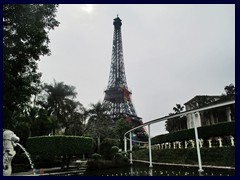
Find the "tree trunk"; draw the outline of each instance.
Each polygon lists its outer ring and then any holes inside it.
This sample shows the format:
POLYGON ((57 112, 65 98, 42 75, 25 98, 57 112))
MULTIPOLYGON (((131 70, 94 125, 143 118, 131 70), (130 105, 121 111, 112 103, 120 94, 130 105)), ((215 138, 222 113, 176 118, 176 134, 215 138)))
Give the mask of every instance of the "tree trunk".
POLYGON ((66 160, 66 155, 63 155, 62 160, 62 164, 61 168, 63 171, 65 166, 66 160))
POLYGON ((67 162, 67 170, 69 168, 70 162, 72 155, 68 155, 67 162))
POLYGON ((100 154, 100 137, 98 135, 97 139, 98 143, 98 154, 100 154))

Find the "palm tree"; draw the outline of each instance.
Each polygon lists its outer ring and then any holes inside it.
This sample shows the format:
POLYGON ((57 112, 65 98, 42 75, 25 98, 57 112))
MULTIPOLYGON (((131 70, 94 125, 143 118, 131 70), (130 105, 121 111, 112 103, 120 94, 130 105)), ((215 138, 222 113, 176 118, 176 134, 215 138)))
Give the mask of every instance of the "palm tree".
POLYGON ((180 104, 176 104, 176 107, 173 107, 173 112, 174 110, 175 114, 177 114, 183 111, 184 110, 184 106, 183 106, 180 104))
MULTIPOLYGON (((183 129, 181 128, 186 126, 184 125, 186 120, 186 117, 175 117, 177 118, 172 118, 167 120, 165 126, 166 130, 170 132, 168 133, 174 132, 178 130, 182 130, 183 129)), ((173 107, 173 109, 174 113, 170 113, 169 115, 179 114, 180 113, 184 110, 184 106, 183 106, 180 104, 176 104, 176 107, 173 107)))
POLYGON ((235 95, 235 88, 233 84, 229 84, 231 85, 225 86, 224 90, 225 90, 227 96, 232 97, 236 96, 235 95))
POLYGON ((100 102, 95 103, 97 104, 91 104, 88 113, 89 113, 89 117, 87 125, 87 133, 91 135, 96 138, 97 138, 98 146, 98 152, 100 152, 100 140, 107 137, 111 136, 112 128, 112 122, 110 117, 108 113, 109 111, 107 107, 102 103, 100 102))
POLYGON ((85 109, 81 103, 77 101, 66 99, 66 103, 64 109, 65 109, 64 114, 64 120, 65 134, 72 135, 77 135, 81 136, 84 134, 85 128, 85 120, 86 120, 84 115, 85 111, 85 109))
POLYGON ((55 134, 55 130, 62 128, 64 123, 64 113, 66 105, 69 101, 74 99, 75 98, 77 94, 75 91, 75 87, 73 86, 67 85, 62 82, 56 82, 54 79, 54 84, 45 84, 45 86, 44 88, 48 95, 47 100, 46 108, 48 111, 50 116, 52 115, 56 117, 57 123, 56 121, 56 126, 53 130, 54 135, 55 134))

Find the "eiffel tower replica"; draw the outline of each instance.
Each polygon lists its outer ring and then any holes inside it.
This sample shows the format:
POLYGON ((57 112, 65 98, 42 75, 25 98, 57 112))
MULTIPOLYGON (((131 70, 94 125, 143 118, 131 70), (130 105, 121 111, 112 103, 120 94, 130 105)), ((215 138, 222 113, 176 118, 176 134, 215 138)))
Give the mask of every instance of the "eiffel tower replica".
MULTIPOLYGON (((121 28, 122 24, 122 20, 118 16, 114 20, 113 24, 114 26, 114 31, 112 51, 112 55, 110 71, 109 79, 107 89, 103 92, 105 92, 104 103, 110 110, 109 114, 114 121, 120 118, 124 118, 131 123, 131 126, 134 127, 141 125, 143 123, 141 118, 137 116, 136 112, 131 99, 132 92, 128 89, 125 71, 123 53, 122 41, 121 28)), ((136 139, 142 141, 146 141, 148 136, 144 128, 139 128, 134 132, 136 139)))

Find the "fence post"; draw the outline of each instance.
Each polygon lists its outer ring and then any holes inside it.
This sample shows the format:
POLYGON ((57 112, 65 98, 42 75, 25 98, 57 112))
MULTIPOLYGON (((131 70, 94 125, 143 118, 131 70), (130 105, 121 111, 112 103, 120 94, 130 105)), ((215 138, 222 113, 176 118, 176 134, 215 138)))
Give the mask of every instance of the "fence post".
POLYGON ((124 138, 124 151, 127 152, 127 139, 125 135, 124 138))
POLYGON ((148 136, 149 150, 149 160, 150 162, 149 167, 153 167, 152 164, 152 155, 151 146, 151 142, 150 129, 150 123, 148 126, 148 134, 149 138, 148 136))
POLYGON ((200 116, 199 112, 195 112, 197 113, 192 113, 192 119, 194 127, 195 137, 196 142, 196 146, 198 158, 199 169, 198 172, 200 173, 204 171, 202 168, 202 164, 200 150, 199 144, 198 133, 195 120, 198 118, 200 118, 200 116))
POLYGON ((132 159, 132 132, 130 132, 130 164, 133 164, 132 159))

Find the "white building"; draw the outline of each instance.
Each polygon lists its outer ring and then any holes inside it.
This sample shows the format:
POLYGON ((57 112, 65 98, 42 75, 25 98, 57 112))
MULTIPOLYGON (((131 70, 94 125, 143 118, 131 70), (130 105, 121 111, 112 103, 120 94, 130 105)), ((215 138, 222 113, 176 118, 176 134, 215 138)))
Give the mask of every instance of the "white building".
MULTIPOLYGON (((231 106, 226 106, 200 112, 200 113, 195 114, 196 124, 197 127, 209 125, 211 125, 223 122, 227 122, 233 121, 235 117, 234 112, 235 114, 235 105, 229 105, 231 106)), ((198 95, 193 98, 184 104, 185 106, 186 111, 198 108, 203 107, 219 102, 223 102, 227 100, 227 98, 222 96, 214 96, 202 95, 198 95)), ((190 113, 188 116, 187 114, 187 129, 193 128, 193 120, 192 122, 193 117, 190 113)))

